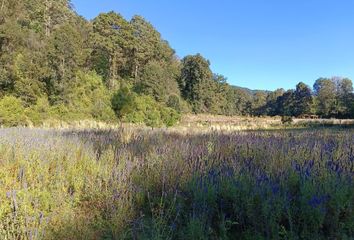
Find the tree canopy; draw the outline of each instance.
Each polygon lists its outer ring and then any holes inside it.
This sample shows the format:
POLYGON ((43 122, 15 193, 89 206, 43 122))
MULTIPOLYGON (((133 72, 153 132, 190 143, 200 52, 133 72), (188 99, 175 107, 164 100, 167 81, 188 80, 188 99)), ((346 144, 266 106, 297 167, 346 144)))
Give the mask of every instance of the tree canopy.
POLYGON ((82 18, 74 10, 69 0, 25 0, 21 1, 3 0, 0 4, 0 102, 0 124, 9 125, 33 123, 37 124, 49 118, 56 118, 67 120, 90 118, 105 121, 126 121, 144 123, 151 126, 172 125, 178 121, 181 114, 189 112, 229 115, 282 116, 300 116, 314 114, 324 117, 354 118, 354 106, 353 85, 350 79, 337 77, 317 79, 312 89, 301 81, 294 90, 257 91, 231 86, 223 75, 211 72, 211 62, 200 54, 186 56, 180 59, 175 52, 154 26, 141 16, 135 15, 129 21, 117 12, 101 13, 91 21, 82 18))

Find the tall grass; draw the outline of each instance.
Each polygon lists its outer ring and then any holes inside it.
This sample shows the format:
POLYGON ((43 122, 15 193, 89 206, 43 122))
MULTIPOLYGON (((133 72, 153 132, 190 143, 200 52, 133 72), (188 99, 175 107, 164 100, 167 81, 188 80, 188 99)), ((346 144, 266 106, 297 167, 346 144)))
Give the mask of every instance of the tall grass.
POLYGON ((117 130, 63 131, 32 129, 0 129, 0 239, 202 239, 352 239, 354 235, 353 189, 354 165, 354 130, 274 131, 257 131, 222 133, 218 132, 181 134, 176 131, 122 128, 117 130))

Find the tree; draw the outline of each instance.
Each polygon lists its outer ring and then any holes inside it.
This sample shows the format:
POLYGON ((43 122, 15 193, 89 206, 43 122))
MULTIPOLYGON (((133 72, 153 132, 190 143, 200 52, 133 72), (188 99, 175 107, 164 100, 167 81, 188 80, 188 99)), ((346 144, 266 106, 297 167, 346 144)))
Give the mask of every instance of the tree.
POLYGON ((139 76, 138 81, 135 88, 138 93, 149 95, 153 97, 160 102, 166 102, 169 95, 172 94, 179 94, 178 85, 176 80, 172 74, 170 69, 168 66, 164 66, 160 63, 156 61, 150 61, 144 68, 142 72, 141 76, 139 76))
POLYGON ((140 16, 135 16, 131 19, 130 23, 132 27, 134 39, 135 39, 133 48, 132 49, 132 55, 130 60, 132 76, 137 79, 140 68, 144 68, 145 65, 150 61, 154 59, 157 45, 160 41, 160 35, 154 28, 150 23, 140 16))
POLYGON ((166 106, 173 109, 177 112, 179 113, 186 112, 187 110, 187 108, 185 104, 182 99, 181 99, 179 95, 175 94, 171 94, 168 98, 167 103, 166 101, 166 106))
POLYGON ((228 104, 228 94, 229 96, 231 90, 229 85, 227 83, 227 78, 224 76, 220 74, 214 74, 213 76, 214 86, 213 93, 211 94, 213 105, 212 110, 211 108, 210 112, 216 114, 228 115, 232 115, 232 113, 228 111, 233 108, 228 104))
POLYGON ((252 112, 253 114, 258 116, 263 115, 265 115, 265 107, 266 105, 267 93, 263 92, 264 91, 259 91, 254 94, 252 104, 252 112))
POLYGON ((302 82, 301 82, 297 84, 296 89, 294 93, 294 102, 295 100, 293 112, 294 116, 298 117, 298 116, 311 113, 311 109, 313 102, 312 94, 311 90, 307 85, 302 82))
POLYGON ((272 116, 281 115, 281 106, 279 106, 279 103, 278 98, 284 95, 285 91, 285 90, 281 88, 269 93, 267 97, 266 104, 264 111, 267 115, 272 116))
POLYGON ((88 30, 83 23, 80 30, 76 27, 72 26, 68 24, 64 24, 53 32, 48 41, 46 52, 47 52, 47 58, 49 69, 49 81, 47 82, 49 89, 49 91, 52 102, 62 103, 66 101, 63 97, 63 91, 69 87, 71 80, 75 78, 76 72, 84 68, 89 55, 89 47, 87 43, 87 38, 88 30))
POLYGON ((288 90, 281 96, 277 98, 277 104, 276 104, 279 108, 279 115, 284 116, 293 116, 294 114, 295 102, 294 95, 294 91, 292 90, 288 90))
POLYGON ((37 65, 30 61, 27 61, 31 58, 27 55, 18 54, 15 59, 14 62, 13 70, 12 74, 14 83, 13 90, 14 95, 19 98, 23 100, 24 104, 28 106, 32 104, 35 104, 38 98, 45 96, 45 87, 44 83, 39 80, 37 73, 38 65, 37 65))
POLYGON ((118 118, 122 119, 125 115, 131 114, 134 110, 135 106, 134 105, 135 103, 136 93, 132 92, 129 86, 123 86, 113 95, 112 100, 112 106, 118 118))
POLYGON ((123 121, 141 124, 145 124, 152 127, 159 127, 163 125, 169 126, 173 125, 180 120, 180 115, 174 109, 167 107, 162 104, 157 102, 150 96, 143 95, 139 95, 132 91, 128 86, 124 86, 113 96, 112 101, 112 105, 118 117, 123 121))
POLYGON ((93 71, 86 72, 78 71, 75 76, 70 82, 68 86, 64 90, 63 95, 63 99, 65 99, 65 105, 68 109, 71 115, 70 117, 73 119, 88 118, 93 118, 99 120, 106 121, 110 121, 114 120, 115 115, 111 105, 111 96, 110 94, 104 85, 102 78, 93 71))
POLYGON ((337 112, 336 105, 336 85, 331 79, 321 78, 317 80, 316 81, 314 85, 314 91, 317 98, 317 110, 318 114, 324 117, 330 117, 335 116, 337 112))
POLYGON ((79 17, 72 10, 72 5, 70 0, 24 0, 20 1, 12 0, 2 0, 0 3, 0 23, 12 19, 16 19, 18 23, 27 28, 46 37, 49 37, 53 29, 62 24, 63 23, 71 22, 79 17))
POLYGON ((27 125, 26 121, 27 119, 25 113, 25 109, 23 105, 22 104, 21 100, 12 96, 6 96, 0 100, 0 126, 15 127, 13 126, 23 125, 27 125))
POLYGON ((171 127, 178 123, 180 121, 181 117, 180 113, 175 110, 172 108, 166 107, 162 107, 160 110, 161 118, 162 122, 168 127, 171 127))
POLYGON ((25 109, 25 113, 31 123, 37 126, 41 124, 46 120, 51 117, 51 107, 47 98, 48 97, 40 97, 42 98, 38 98, 36 104, 30 106, 29 108, 25 109))
POLYGON ((195 113, 207 112, 210 107, 210 102, 208 98, 212 93, 210 88, 214 83, 212 79, 213 75, 210 69, 210 62, 204 58, 199 54, 191 56, 185 57, 182 61, 182 68, 181 73, 180 84, 182 95, 192 106, 195 113))
POLYGON ((338 105, 339 111, 338 109, 339 115, 339 117, 350 117, 351 108, 353 103, 353 97, 352 99, 353 91, 353 85, 351 80, 347 78, 343 78, 345 79, 341 79, 338 84, 338 105))
POLYGON ((93 20, 93 30, 91 36, 91 40, 93 49, 91 61, 95 70, 100 73, 105 73, 104 75, 108 88, 114 88, 116 84, 117 79, 122 76, 129 76, 127 67, 128 57, 134 45, 133 28, 121 15, 114 12, 108 12, 110 13, 101 14, 93 20))
POLYGON ((46 0, 42 1, 38 0, 24 0, 26 8, 29 14, 29 18, 31 19, 30 26, 35 30, 43 34, 46 38, 50 37, 53 30, 64 23, 73 24, 76 18, 78 18, 76 14, 72 10, 72 5, 70 0, 46 0))
POLYGON ((349 116, 348 117, 353 119, 354 117, 354 93, 352 93, 351 95, 350 93, 348 104, 349 110, 348 108, 349 114, 349 116))
POLYGON ((160 33, 154 28, 152 24, 148 22, 142 17, 136 15, 131 19, 130 23, 132 27, 133 31, 134 41, 134 45, 131 51, 130 63, 131 73, 131 77, 137 78, 142 69, 151 61, 156 61, 162 63, 170 62, 173 58, 174 54, 174 50, 172 50, 168 43, 162 39, 160 33))

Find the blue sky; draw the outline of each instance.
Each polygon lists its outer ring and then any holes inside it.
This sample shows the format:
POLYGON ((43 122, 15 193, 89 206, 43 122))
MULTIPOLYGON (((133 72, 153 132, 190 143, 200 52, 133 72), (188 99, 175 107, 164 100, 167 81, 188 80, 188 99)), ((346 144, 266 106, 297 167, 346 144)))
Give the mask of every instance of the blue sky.
POLYGON ((274 90, 281 87, 287 89, 294 88, 297 83, 301 81, 312 86, 315 80, 320 77, 342 76, 354 79, 354 0, 212 0, 85 0, 73 0, 76 11, 87 19, 92 19, 101 12, 106 12, 113 10, 120 13, 128 20, 135 14, 141 15, 151 22, 176 51, 179 57, 191 54, 200 53, 211 61, 211 67, 214 72, 222 74, 228 78, 228 82, 232 84, 253 89, 261 89, 274 90))

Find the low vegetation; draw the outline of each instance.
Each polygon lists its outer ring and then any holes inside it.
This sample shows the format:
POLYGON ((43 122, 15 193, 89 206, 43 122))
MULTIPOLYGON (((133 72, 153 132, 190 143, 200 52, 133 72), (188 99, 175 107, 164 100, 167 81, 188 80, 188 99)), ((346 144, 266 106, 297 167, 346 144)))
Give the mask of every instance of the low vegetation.
POLYGON ((17 129, 0 129, 0 239, 330 239, 350 239, 354 237, 353 205, 354 199, 353 185, 354 131, 337 129, 273 131, 219 132, 200 133, 191 131, 182 133, 175 130, 155 130, 127 128, 105 131, 84 130, 80 131, 63 130, 17 129))

